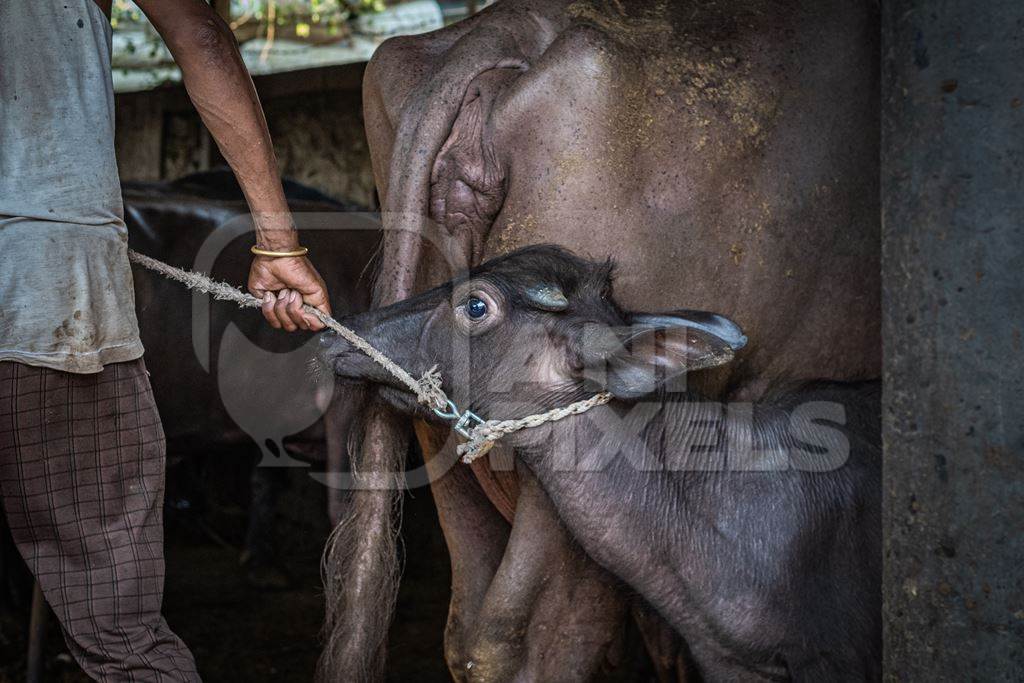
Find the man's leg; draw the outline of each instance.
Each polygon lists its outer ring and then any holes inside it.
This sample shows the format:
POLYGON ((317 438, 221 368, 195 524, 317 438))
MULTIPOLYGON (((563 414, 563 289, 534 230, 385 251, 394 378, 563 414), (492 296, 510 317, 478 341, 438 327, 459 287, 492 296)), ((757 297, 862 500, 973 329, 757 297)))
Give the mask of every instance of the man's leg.
POLYGON ((70 651, 88 675, 101 680, 199 681, 192 655, 160 615, 164 578, 162 514, 165 468, 164 436, 142 359, 108 366, 99 374, 80 375, 0 361, 0 496, 17 547, 40 584, 63 629, 70 651))

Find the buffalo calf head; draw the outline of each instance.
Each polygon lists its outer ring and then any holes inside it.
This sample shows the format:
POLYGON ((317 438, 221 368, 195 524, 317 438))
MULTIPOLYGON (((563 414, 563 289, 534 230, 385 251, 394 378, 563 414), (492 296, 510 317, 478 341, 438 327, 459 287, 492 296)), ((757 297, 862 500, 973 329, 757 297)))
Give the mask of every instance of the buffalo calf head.
MULTIPOLYGON (((488 417, 505 416, 501 406, 516 405, 518 415, 525 409, 542 410, 574 401, 605 389, 619 399, 634 400, 652 392, 677 386, 685 373, 728 363, 747 340, 735 323, 718 314, 685 310, 655 314, 622 311, 612 296, 613 272, 612 262, 592 263, 554 245, 531 246, 490 261, 441 286, 391 306, 347 318, 343 322, 415 377, 436 365, 443 378, 445 391, 459 404, 488 417)), ((339 377, 383 384, 383 396, 406 413, 420 411, 413 396, 386 371, 332 332, 323 336, 324 359, 339 377)))

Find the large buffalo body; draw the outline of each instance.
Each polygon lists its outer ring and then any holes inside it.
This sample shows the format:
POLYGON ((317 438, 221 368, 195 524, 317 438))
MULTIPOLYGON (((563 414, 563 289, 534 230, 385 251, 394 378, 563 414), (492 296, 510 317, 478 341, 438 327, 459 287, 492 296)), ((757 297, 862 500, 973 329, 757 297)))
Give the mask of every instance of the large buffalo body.
MULTIPOLYGON (((606 263, 589 263, 552 246, 536 246, 488 262, 457 279, 411 299, 348 319, 344 322, 403 365, 418 373, 436 364, 449 388, 463 384, 475 387, 468 407, 491 420, 542 413, 579 401, 598 389, 611 395, 611 403, 508 434, 505 439, 551 499, 560 519, 592 558, 647 601, 685 639, 703 680, 865 681, 881 679, 881 450, 879 442, 879 383, 806 382, 776 387, 759 401, 712 401, 682 381, 739 358, 748 340, 735 324, 720 315, 690 310, 651 314, 624 311, 611 296, 611 275, 606 263)), ((335 372, 352 379, 370 379, 389 386, 383 394, 398 410, 439 421, 415 403, 408 392, 342 339, 330 336, 326 359, 335 372)))
MULTIPOLYGON (((687 305, 720 311, 740 323, 753 341, 734 363, 701 378, 708 398, 758 398, 778 384, 803 379, 860 380, 879 376, 877 9, 872 2, 746 0, 728 3, 507 0, 440 32, 387 41, 369 64, 364 85, 364 106, 385 231, 375 302, 387 305, 447 279, 453 271, 526 244, 549 241, 597 260, 614 254, 623 273, 616 296, 630 308, 653 310, 687 305)), ((445 654, 456 679, 545 678, 548 663, 562 661, 561 678, 587 679, 616 659, 615 646, 628 605, 612 582, 564 534, 553 509, 528 479, 494 471, 480 461, 469 478, 454 471, 431 485, 453 562, 452 600, 445 654), (556 546, 567 559, 554 568, 543 565, 556 546), (586 593, 588 601, 574 600, 567 586, 586 593)), ((356 539, 350 560, 333 568, 347 577, 337 602, 346 614, 335 621, 324 664, 355 675, 379 673, 383 638, 378 607, 394 565, 386 559, 387 532, 356 539)), ((402 421, 375 409, 360 458, 363 469, 393 469, 405 451, 402 421)), ((354 498, 353 514, 369 529, 390 529, 395 508, 385 492, 354 498)), ((680 653, 640 607, 640 617, 662 676, 677 666, 680 653)), ((444 432, 422 424, 415 429, 429 464, 445 442, 444 432)))

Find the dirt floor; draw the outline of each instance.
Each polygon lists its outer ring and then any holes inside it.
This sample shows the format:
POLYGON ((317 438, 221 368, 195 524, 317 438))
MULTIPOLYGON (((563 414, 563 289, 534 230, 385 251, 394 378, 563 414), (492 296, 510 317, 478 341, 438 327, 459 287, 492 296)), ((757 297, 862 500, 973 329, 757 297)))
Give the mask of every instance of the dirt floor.
MULTIPOLYGON (((173 485, 169 485, 166 546, 167 576, 164 613, 171 626, 193 650, 204 681, 311 681, 319 649, 319 632, 323 609, 319 565, 320 553, 327 530, 326 520, 313 523, 324 497, 322 488, 300 472, 293 477, 282 502, 280 515, 282 559, 294 585, 287 590, 267 591, 250 588, 238 559, 246 510, 222 499, 199 515, 187 509, 187 501, 174 497, 173 485)), ((450 681, 442 656, 442 638, 447 609, 449 577, 448 560, 428 490, 406 496, 403 537, 405 541, 405 572, 389 645, 389 681, 450 681)), ((21 589, 21 605, 11 604, 10 589, 0 616, 0 683, 25 681, 26 622, 25 590, 21 589)), ((50 618, 45 647, 45 681, 62 682, 89 681, 67 654, 58 625, 50 618)))
MULTIPOLYGON (((165 511, 167 577, 163 612, 172 628, 192 649, 205 682, 311 682, 320 648, 319 632, 324 608, 319 570, 320 556, 329 528, 326 516, 326 489, 308 476, 308 468, 286 470, 276 516, 279 557, 292 585, 284 590, 260 590, 251 586, 239 561, 248 519, 249 479, 255 458, 251 449, 217 451, 215 455, 170 461, 165 511)), ((450 573, 449 560, 429 489, 406 492, 403 519, 404 572, 389 641, 387 681, 431 683, 451 680, 443 659, 443 635, 449 599, 450 573)), ((0 523, 0 683, 19 683, 25 680, 27 625, 32 584, 11 546, 4 544, 0 523)), ((44 683, 76 683, 89 681, 69 656, 56 621, 50 617, 44 651, 44 683)), ((636 682, 654 680, 638 632, 629 627, 623 653, 627 660, 617 672, 599 676, 599 680, 636 682)))

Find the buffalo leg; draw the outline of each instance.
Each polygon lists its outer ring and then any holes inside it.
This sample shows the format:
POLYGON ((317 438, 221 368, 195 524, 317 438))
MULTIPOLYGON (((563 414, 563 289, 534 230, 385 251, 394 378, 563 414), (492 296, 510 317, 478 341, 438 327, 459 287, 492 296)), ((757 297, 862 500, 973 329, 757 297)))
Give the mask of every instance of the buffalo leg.
POLYGON ((455 462, 452 452, 453 444, 447 443, 450 430, 437 428, 417 421, 416 432, 431 479, 431 490, 451 560, 452 594, 444 639, 446 662, 455 681, 469 681, 470 645, 481 606, 500 563, 509 537, 509 526, 489 501, 469 468, 457 463, 444 471, 447 463, 455 462))
MULTIPOLYGON (((431 487, 452 562, 452 598, 445 638, 445 657, 455 681, 552 680, 588 680, 605 664, 614 662, 628 609, 613 579, 577 547, 560 522, 549 500, 530 473, 521 471, 523 490, 516 491, 514 522, 510 537, 508 527, 470 469, 457 464, 444 474, 441 468, 451 461, 449 431, 418 422, 416 430, 433 483, 431 487)), ((655 615, 649 615, 642 629, 661 681, 686 680, 679 638, 655 615)))
POLYGON ((658 683, 685 683, 687 679, 688 654, 683 640, 671 626, 646 604, 638 603, 633 606, 632 613, 654 667, 658 683))
POLYGON ((559 521, 550 501, 531 474, 521 471, 520 488, 512 533, 501 564, 492 582, 476 622, 468 670, 472 681, 539 680, 583 681, 590 679, 607 664, 620 644, 627 607, 612 577, 590 560, 575 544, 559 521))

